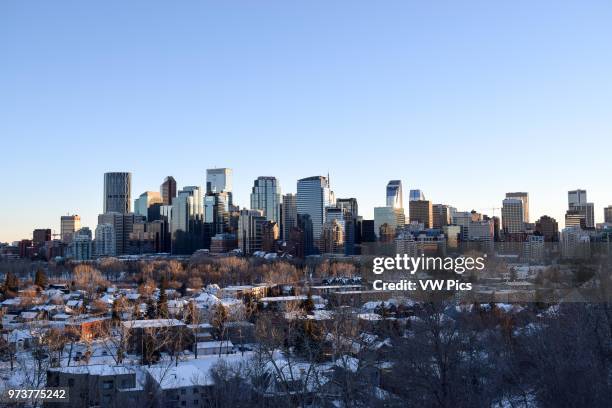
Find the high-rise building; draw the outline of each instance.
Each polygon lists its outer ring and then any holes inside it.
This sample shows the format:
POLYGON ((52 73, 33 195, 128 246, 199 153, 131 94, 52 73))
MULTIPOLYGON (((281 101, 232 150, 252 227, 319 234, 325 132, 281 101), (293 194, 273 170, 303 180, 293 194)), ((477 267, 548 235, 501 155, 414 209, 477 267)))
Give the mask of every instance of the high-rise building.
POLYGON ((594 213, 595 209, 594 208, 594 203, 585 203, 579 204, 571 207, 570 211, 575 211, 584 216, 585 224, 585 228, 595 228, 594 213))
POLYGON ((594 213, 594 203, 587 203, 587 191, 585 190, 578 189, 576 190, 568 191, 568 210, 566 214, 566 222, 565 226, 568 227, 579 225, 583 228, 595 228, 594 213))
POLYGON ((322 252, 334 254, 343 254, 345 249, 345 225, 337 219, 328 219, 323 226, 322 237, 322 252))
POLYGON ((413 189, 415 190, 410 190, 409 195, 409 201, 424 201, 425 199, 425 197, 422 191, 418 189, 413 189))
POLYGON ((74 260, 82 261, 92 259, 93 255, 94 255, 93 250, 92 233, 90 229, 86 227, 84 227, 75 232, 73 239, 70 245, 70 252, 74 260))
POLYGON ((202 230, 204 214, 203 206, 204 202, 202 194, 202 188, 198 186, 185 186, 177 195, 173 201, 172 208, 171 226, 172 244, 172 253, 177 254, 191 254, 197 250, 203 248, 203 237, 202 230))
POLYGON ((508 192, 510 193, 506 193, 506 198, 514 198, 519 199, 522 201, 523 205, 523 220, 525 223, 529 223, 529 196, 527 192, 508 192))
POLYGON ((146 191, 139 196, 134 202, 134 214, 140 215, 144 217, 148 217, 149 206, 150 207, 154 204, 160 204, 163 202, 161 194, 158 192, 150 191, 146 191))
POLYGON ((449 206, 442 204, 432 204, 433 220, 433 228, 441 228, 447 225, 451 225, 451 215, 449 206))
POLYGON ((587 191, 585 190, 578 189, 576 190, 568 191, 568 208, 582 204, 588 203, 587 202, 587 191))
POLYGON ((94 252, 96 256, 116 256, 116 251, 115 232, 113 224, 107 223, 105 224, 98 224, 95 230, 95 244, 94 242, 95 251, 94 252))
POLYGON ((108 172, 104 174, 104 202, 103 209, 104 213, 109 212, 115 212, 123 214, 131 212, 131 173, 127 172, 108 172))
POLYGON ((607 223, 612 223, 612 205, 609 206, 604 208, 604 222, 607 223))
POLYGON ((281 238, 286 241, 290 240, 289 239, 291 230, 297 227, 297 196, 294 194, 285 194, 283 196, 281 217, 282 219, 281 226, 282 224, 281 238))
POLYGON ((240 211, 238 233, 238 248, 245 254, 253 254, 254 252, 262 250, 263 226, 267 221, 261 210, 248 210, 244 209, 240 211))
POLYGON ((502 213, 502 228, 506 234, 518 234, 525 231, 523 204, 523 200, 516 198, 507 198, 503 200, 502 213))
POLYGON ((213 169, 207 169, 206 178, 206 192, 218 193, 223 192, 232 192, 232 183, 233 173, 232 169, 228 168, 215 168, 213 169))
POLYGON ((299 215, 309 215, 312 223, 312 235, 315 246, 321 238, 322 227, 325 221, 325 208, 330 205, 330 186, 327 178, 323 176, 314 176, 298 180, 297 185, 297 211, 299 215))
POLYGON ((469 228, 472 221, 472 214, 469 212, 461 212, 455 211, 452 217, 452 224, 456 226, 460 227, 460 237, 459 235, 461 241, 469 241, 469 228))
POLYGON ((171 176, 167 176, 164 180, 160 187, 160 189, 162 200, 163 205, 172 205, 172 198, 176 197, 177 191, 177 187, 176 180, 171 176))
POLYGON ((418 222, 424 224, 424 228, 431 228, 433 225, 433 209, 431 201, 425 200, 411 200, 409 204, 409 218, 410 222, 418 222))
POLYGON ((493 244, 494 240, 494 224, 492 220, 485 221, 471 221, 469 226, 468 235, 468 241, 473 242, 479 242, 483 244, 484 249, 492 249, 493 244))
POLYGON ((388 182, 386 189, 386 206, 396 208, 403 208, 403 197, 402 184, 401 180, 392 180, 388 182))
POLYGON ((127 249, 129 236, 133 229, 133 225, 136 223, 145 221, 144 217, 131 213, 108 212, 98 216, 98 224, 112 224, 115 236, 115 255, 124 255, 128 253, 127 249))
POLYGON ((35 229, 33 232, 33 246, 37 248, 44 245, 45 243, 46 242, 51 241, 51 229, 35 229))
POLYGON ((577 259, 585 259, 590 257, 590 237, 588 233, 584 231, 578 226, 574 226, 570 227, 567 227, 562 230, 561 237, 561 243, 562 255, 564 258, 577 259))
POLYGON ((544 215, 537 221, 536 220, 535 230, 543 236, 545 242, 558 242, 559 238, 559 234, 558 223, 554 218, 544 215))
POLYGON ((204 218, 205 238, 204 247, 208 246, 209 240, 214 236, 218 234, 222 234, 230 231, 229 225, 230 211, 229 203, 230 197, 228 192, 222 192, 220 193, 207 193, 204 198, 204 218))
POLYGON ((65 243, 69 243, 72 239, 74 233, 81 228, 81 220, 79 215, 67 215, 65 216, 61 216, 61 220, 60 229, 61 240, 65 243))
POLYGON ((403 208, 383 207, 374 207, 374 232, 379 239, 383 235, 381 231, 384 229, 387 236, 394 235, 397 230, 405 225, 405 216, 403 208))
POLYGON ((280 185, 275 177, 259 176, 254 182, 250 197, 250 201, 251 209, 257 209, 262 211, 267 220, 278 223, 281 221, 280 213, 281 193, 280 185))

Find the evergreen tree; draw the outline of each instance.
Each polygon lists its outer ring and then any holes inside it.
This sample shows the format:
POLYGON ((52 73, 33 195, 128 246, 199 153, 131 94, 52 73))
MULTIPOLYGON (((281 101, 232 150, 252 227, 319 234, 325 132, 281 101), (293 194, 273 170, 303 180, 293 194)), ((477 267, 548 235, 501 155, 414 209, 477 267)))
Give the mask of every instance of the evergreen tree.
POLYGON ((303 302, 303 307, 305 311, 309 314, 315 309, 315 305, 313 300, 312 297, 311 291, 309 290, 307 295, 307 299, 303 302))
POLYGON ((6 276, 6 278, 4 286, 4 293, 6 296, 13 297, 18 293, 19 287, 19 281, 17 277, 14 273, 10 272, 8 272, 6 276))
POLYGON ((157 314, 155 304, 152 298, 149 298, 147 302, 146 313, 146 314, 147 319, 153 319, 157 318, 157 314))
POLYGON ((112 306, 112 319, 113 323, 116 323, 120 321, 120 312, 119 308, 118 299, 115 299, 112 306))
POLYGON ((36 270, 35 279, 35 285, 39 287, 40 289, 44 289, 47 287, 48 283, 48 279, 44 271, 40 268, 36 270))

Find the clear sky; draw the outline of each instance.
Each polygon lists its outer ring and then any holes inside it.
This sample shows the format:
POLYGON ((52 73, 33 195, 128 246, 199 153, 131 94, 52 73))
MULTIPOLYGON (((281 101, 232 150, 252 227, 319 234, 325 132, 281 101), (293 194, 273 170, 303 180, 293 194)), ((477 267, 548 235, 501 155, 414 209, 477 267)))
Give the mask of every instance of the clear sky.
POLYGON ((0 242, 30 237, 34 227, 58 229, 61 214, 80 213, 84 225, 93 229, 102 206, 103 172, 132 171, 134 199, 144 190, 157 190, 165 175, 174 175, 179 185, 204 184, 206 167, 233 167, 236 202, 246 207, 253 179, 263 174, 279 177, 284 192, 295 192, 297 178, 330 173, 332 186, 338 197, 357 196, 362 215, 370 218, 374 206, 384 205, 387 180, 402 178, 405 190, 421 188, 429 199, 466 210, 499 207, 506 191, 529 191, 532 219, 546 213, 562 221, 569 189, 585 188, 596 207, 596 222, 603 219, 603 207, 612 204, 610 158, 612 144, 612 3, 608 1, 343 1, 48 1, 4 0, 0 4, 0 242))

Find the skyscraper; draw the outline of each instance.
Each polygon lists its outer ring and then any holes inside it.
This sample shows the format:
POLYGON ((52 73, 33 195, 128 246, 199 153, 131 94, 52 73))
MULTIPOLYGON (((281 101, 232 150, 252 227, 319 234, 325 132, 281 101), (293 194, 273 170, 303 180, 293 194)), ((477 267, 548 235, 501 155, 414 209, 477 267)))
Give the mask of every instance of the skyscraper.
POLYGON ((612 223, 612 205, 609 206, 604 208, 604 222, 607 223, 612 223))
POLYGON ((146 191, 139 196, 134 202, 134 210, 135 214, 140 215, 144 217, 148 217, 148 213, 149 207, 155 204, 162 204, 162 195, 158 192, 150 191, 146 191))
POLYGON ((251 254, 257 251, 262 251, 262 246, 263 226, 267 221, 261 210, 248 210, 244 209, 240 211, 238 233, 238 248, 241 249, 244 254, 251 254))
POLYGON ((113 227, 115 238, 115 251, 116 255, 122 255, 127 254, 127 247, 129 236, 133 229, 134 223, 144 222, 144 217, 131 213, 108 212, 103 214, 98 214, 98 225, 103 224, 111 224, 113 227))
POLYGON ((61 216, 61 221, 60 230, 61 240, 65 243, 71 242, 74 233, 81 228, 81 220, 79 215, 67 215, 65 216, 61 216))
POLYGON ((570 208, 574 206, 576 206, 580 204, 585 204, 587 201, 587 194, 586 190, 577 189, 577 190, 568 191, 568 207, 570 208))
POLYGON ((386 206, 396 208, 403 208, 403 197, 402 184, 401 180, 392 180, 388 182, 386 189, 386 206))
POLYGON ((516 234, 524 232, 525 228, 524 221, 523 201, 518 198, 507 198, 503 200, 502 213, 502 228, 506 234, 516 234))
POLYGON ((418 222, 424 224, 424 228, 431 228, 433 224, 433 209, 431 201, 425 200, 414 200, 409 202, 409 218, 410 222, 418 222))
POLYGON ((405 216, 403 208, 383 207, 374 207, 374 231, 377 237, 381 238, 381 228, 384 228, 390 235, 394 235, 397 230, 405 225, 405 216))
POLYGON ((206 192, 218 192, 216 193, 225 192, 232 192, 232 182, 233 174, 232 169, 228 168, 216 168, 214 169, 207 169, 206 178, 206 192))
POLYGON ((417 189, 413 190, 410 190, 409 195, 409 201, 420 201, 425 200, 425 197, 421 190, 417 189))
POLYGON ((114 212, 123 214, 131 212, 131 173, 127 172, 108 172, 104 174, 104 198, 103 213, 114 212))
POLYGON ((172 253, 179 254, 190 254, 203 247, 202 227, 204 214, 203 208, 204 202, 202 195, 202 188, 198 186, 185 186, 182 190, 178 192, 177 197, 173 200, 172 209, 171 225, 172 245, 172 253))
POLYGON ((556 220, 548 216, 544 215, 537 221, 536 220, 535 230, 541 234, 544 238, 545 242, 557 242, 559 239, 559 233, 558 224, 556 220))
POLYGON ((585 190, 578 189, 576 190, 568 191, 568 210, 566 214, 566 227, 573 225, 576 225, 576 221, 580 216, 584 218, 582 225, 585 228, 595 228, 594 213, 594 204, 587 202, 587 191, 585 190), (570 224, 567 223, 569 220, 570 224))
POLYGON ((103 223, 96 226, 95 233, 94 252, 96 256, 116 256, 116 250, 115 233, 113 224, 109 223, 103 223))
POLYGON ((172 205, 172 198, 176 197, 177 189, 176 180, 171 176, 167 176, 164 180, 160 187, 161 197, 162 195, 162 201, 164 205, 172 205))
POLYGON ((281 238, 286 241, 289 240, 291 229, 297 227, 297 196, 294 194, 285 194, 283 196, 281 217, 282 219, 281 226, 282 224, 281 238))
POLYGON ((506 198, 515 198, 520 199, 523 203, 523 219, 525 223, 529 223, 529 196, 527 192, 508 192, 510 193, 506 193, 506 198))
POLYGON ((251 209, 257 209, 262 211, 267 220, 280 223, 281 219, 279 212, 280 211, 281 193, 280 185, 275 177, 270 177, 260 176, 255 180, 250 197, 250 201, 251 209))
POLYGON ((322 227, 325 221, 325 207, 330 206, 330 186, 327 178, 323 176, 314 176, 298 180, 297 185, 297 211, 299 215, 309 215, 312 225, 312 234, 313 240, 316 246, 321 237, 322 227))
POLYGON ((433 228, 441 228, 447 225, 451 225, 451 215, 450 210, 448 206, 443 204, 432 204, 433 218, 433 228))

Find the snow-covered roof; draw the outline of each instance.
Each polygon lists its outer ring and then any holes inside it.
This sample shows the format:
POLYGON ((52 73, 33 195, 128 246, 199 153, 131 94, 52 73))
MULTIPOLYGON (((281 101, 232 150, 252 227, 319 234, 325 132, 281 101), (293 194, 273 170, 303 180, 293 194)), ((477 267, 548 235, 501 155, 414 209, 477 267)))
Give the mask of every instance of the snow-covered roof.
POLYGON ((200 349, 216 349, 225 347, 229 348, 233 347, 233 343, 231 341, 227 340, 228 341, 214 341, 198 342, 197 344, 197 348, 200 349))
POLYGON ((174 326, 184 326, 186 324, 176 319, 151 319, 149 320, 134 320, 122 322, 122 325, 126 328, 156 328, 174 326))

